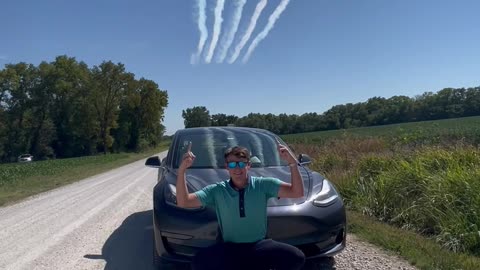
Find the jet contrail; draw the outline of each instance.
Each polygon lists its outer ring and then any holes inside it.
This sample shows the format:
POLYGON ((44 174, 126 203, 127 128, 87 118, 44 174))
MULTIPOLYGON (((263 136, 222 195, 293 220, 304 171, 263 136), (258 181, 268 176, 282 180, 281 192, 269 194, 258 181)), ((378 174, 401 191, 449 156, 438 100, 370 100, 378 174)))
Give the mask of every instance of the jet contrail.
POLYGON ((206 63, 210 63, 216 46, 220 35, 222 22, 223 22, 222 13, 224 6, 225 0, 217 0, 217 4, 214 11, 214 24, 212 40, 210 44, 210 47, 205 59, 206 63))
POLYGON ((235 62, 239 55, 241 50, 243 48, 250 38, 256 26, 257 21, 266 5, 267 5, 268 0, 261 0, 257 5, 254 12, 247 29, 239 44, 235 47, 232 57, 228 60, 228 63, 232 64, 231 63, 235 62))
POLYGON ((226 32, 222 38, 217 56, 216 62, 221 64, 224 60, 227 54, 227 52, 233 42, 234 38, 239 26, 241 19, 244 5, 246 4, 247 0, 236 0, 235 2, 234 0, 235 9, 232 16, 232 24, 230 28, 226 32))
POLYGON ((191 60, 191 64, 194 64, 198 62, 201 53, 208 37, 208 32, 206 24, 206 0, 197 0, 198 14, 198 26, 200 33, 200 37, 197 49, 197 53, 192 55, 191 60))
POLYGON ((275 23, 286 8, 290 0, 282 0, 282 1, 279 5, 274 11, 269 18, 266 26, 262 32, 257 35, 250 45, 247 51, 247 52, 242 60, 243 63, 246 63, 249 59, 252 53, 259 43, 268 35, 269 31, 273 28, 275 23))

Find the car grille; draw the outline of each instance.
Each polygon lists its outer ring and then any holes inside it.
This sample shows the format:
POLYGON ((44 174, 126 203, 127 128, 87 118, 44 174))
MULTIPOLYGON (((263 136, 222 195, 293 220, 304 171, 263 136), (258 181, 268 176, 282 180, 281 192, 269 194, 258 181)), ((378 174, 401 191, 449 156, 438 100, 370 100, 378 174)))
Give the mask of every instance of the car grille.
POLYGON ((268 237, 279 240, 285 240, 293 238, 304 237, 313 234, 319 234, 317 233, 323 229, 314 218, 308 217, 268 217, 268 237))

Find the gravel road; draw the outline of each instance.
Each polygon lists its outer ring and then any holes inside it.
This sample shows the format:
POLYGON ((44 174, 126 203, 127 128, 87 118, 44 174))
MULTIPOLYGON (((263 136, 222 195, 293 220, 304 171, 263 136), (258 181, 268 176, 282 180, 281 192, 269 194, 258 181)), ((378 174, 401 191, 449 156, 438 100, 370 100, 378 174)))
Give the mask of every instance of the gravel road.
MULTIPOLYGON (((45 269, 60 270, 75 269, 88 270, 92 269, 129 270, 143 269, 152 270, 152 227, 151 223, 152 201, 152 189, 156 181, 156 170, 144 166, 145 159, 130 164, 61 188, 35 196, 17 204, 0 208, 0 269, 45 269)), ((362 243, 350 235, 347 250, 338 256, 336 266, 329 269, 415 269, 397 258, 389 256, 375 247, 362 243)), ((159 155, 164 156, 166 151, 159 155)))

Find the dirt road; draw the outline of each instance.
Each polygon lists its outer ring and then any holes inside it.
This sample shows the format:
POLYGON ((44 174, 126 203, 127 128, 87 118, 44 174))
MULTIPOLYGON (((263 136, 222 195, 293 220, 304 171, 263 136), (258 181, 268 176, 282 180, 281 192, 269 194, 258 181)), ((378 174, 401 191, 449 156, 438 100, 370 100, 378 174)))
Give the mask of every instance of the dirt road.
MULTIPOLYGON (((140 269, 153 270, 152 261, 152 189, 156 182, 156 170, 144 166, 145 159, 125 166, 31 198, 15 205, 0 208, 0 269, 52 269, 56 270, 79 269, 85 270, 102 269, 121 270, 140 269)), ((381 251, 352 239, 348 250, 338 257, 336 269, 413 269, 396 258, 384 255, 381 251)), ((166 152, 159 155, 165 156, 166 152)))

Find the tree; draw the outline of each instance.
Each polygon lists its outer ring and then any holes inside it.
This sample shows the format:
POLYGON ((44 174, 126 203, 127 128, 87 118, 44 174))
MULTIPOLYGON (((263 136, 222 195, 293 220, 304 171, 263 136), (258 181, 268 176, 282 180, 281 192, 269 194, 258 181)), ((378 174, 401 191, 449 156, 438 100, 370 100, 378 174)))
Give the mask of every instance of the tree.
POLYGON ((480 115, 480 87, 476 87, 474 88, 468 88, 466 91, 466 97, 465 112, 466 116, 469 116, 480 115))
POLYGON ((51 63, 52 69, 48 75, 48 80, 53 93, 52 107, 51 111, 52 117, 57 133, 57 137, 52 144, 53 149, 58 157, 68 157, 89 155, 96 153, 97 138, 99 131, 95 111, 93 104, 89 99, 90 94, 91 76, 90 70, 86 64, 82 62, 78 62, 73 58, 65 56, 58 56, 55 61, 51 63))
POLYGON ((32 123, 28 134, 30 142, 29 153, 33 154, 37 159, 41 159, 54 156, 54 152, 51 146, 52 141, 56 138, 56 129, 51 117, 52 101, 54 97, 52 82, 48 80, 50 72, 52 72, 53 66, 45 62, 42 62, 37 69, 37 78, 38 82, 34 87, 30 88, 28 93, 29 99, 29 111, 31 111, 31 115, 32 123))
POLYGON ((127 88, 125 96, 120 105, 121 111, 119 119, 119 128, 114 132, 115 144, 115 148, 118 150, 123 147, 129 150, 133 150, 138 151, 150 146, 154 146, 159 143, 165 131, 165 127, 161 123, 164 117, 164 111, 168 103, 168 95, 166 91, 162 91, 155 82, 143 78, 138 81, 136 81, 127 88))
POLYGON ((92 77, 93 75, 91 100, 94 105, 99 128, 99 132, 98 136, 100 140, 99 143, 100 149, 106 154, 113 144, 113 138, 110 133, 111 129, 117 127, 117 120, 120 110, 120 102, 129 83, 133 83, 133 74, 125 72, 124 65, 120 63, 116 64, 109 61, 94 67, 92 71, 92 77))
POLYGON ((206 107, 202 106, 195 106, 192 108, 187 108, 186 110, 182 110, 182 117, 184 118, 184 122, 185 128, 210 126, 211 125, 211 121, 210 114, 206 107))
POLYGON ((1 74, 0 80, 0 84, 2 95, 2 106, 4 110, 4 118, 6 118, 7 128, 8 132, 6 142, 4 145, 4 155, 2 159, 6 161, 14 161, 15 157, 30 150, 31 144, 31 132, 33 125, 33 114, 31 108, 31 101, 30 96, 34 88, 38 87, 40 82, 38 75, 38 69, 32 65, 24 63, 6 65, 1 74))
POLYGON ((227 126, 230 124, 235 124, 238 119, 238 117, 234 115, 219 114, 215 114, 211 116, 211 126, 227 126))
POLYGON ((166 127, 162 125, 164 110, 168 103, 167 91, 161 91, 155 82, 145 79, 135 80, 133 74, 126 72, 123 65, 105 62, 91 69, 84 63, 64 55, 57 57, 52 63, 42 62, 39 66, 23 63, 6 65, 0 72, 0 161, 15 161, 17 156, 24 153, 31 153, 38 159, 56 157, 66 157, 90 155, 99 151, 126 150, 139 150, 149 146, 155 146, 162 138, 166 127))

